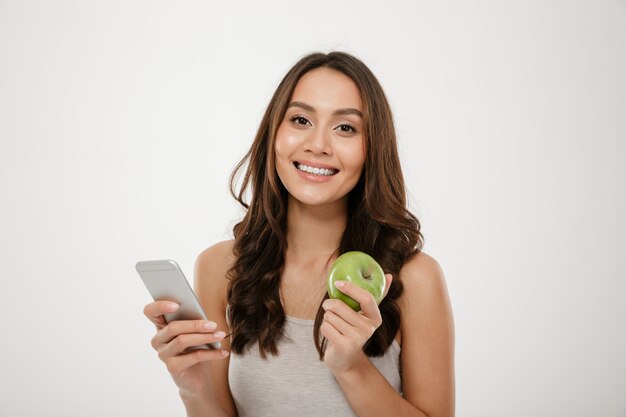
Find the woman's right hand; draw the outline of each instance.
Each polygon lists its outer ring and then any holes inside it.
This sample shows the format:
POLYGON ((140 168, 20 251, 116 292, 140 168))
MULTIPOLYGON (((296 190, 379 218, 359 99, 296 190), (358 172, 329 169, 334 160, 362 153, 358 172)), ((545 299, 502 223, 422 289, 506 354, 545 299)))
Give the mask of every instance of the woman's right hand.
POLYGON ((157 327, 157 334, 151 339, 152 346, 158 353, 159 358, 163 361, 180 391, 192 395, 201 393, 207 389, 210 382, 209 370, 206 362, 211 360, 222 359, 228 356, 229 351, 221 349, 188 349, 195 346, 222 341, 225 336, 225 332, 217 330, 215 322, 201 320, 183 320, 166 323, 164 314, 173 313, 178 309, 178 304, 168 301, 155 301, 145 306, 144 314, 157 327))

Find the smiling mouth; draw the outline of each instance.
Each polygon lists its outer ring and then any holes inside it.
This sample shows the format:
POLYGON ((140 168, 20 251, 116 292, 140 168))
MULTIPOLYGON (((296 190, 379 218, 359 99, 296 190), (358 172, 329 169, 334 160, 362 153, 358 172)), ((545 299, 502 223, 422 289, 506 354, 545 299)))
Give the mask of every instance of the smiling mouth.
POLYGON ((294 161, 294 166, 299 170, 311 174, 323 176, 331 176, 336 174, 339 171, 335 169, 313 167, 295 162, 294 161))

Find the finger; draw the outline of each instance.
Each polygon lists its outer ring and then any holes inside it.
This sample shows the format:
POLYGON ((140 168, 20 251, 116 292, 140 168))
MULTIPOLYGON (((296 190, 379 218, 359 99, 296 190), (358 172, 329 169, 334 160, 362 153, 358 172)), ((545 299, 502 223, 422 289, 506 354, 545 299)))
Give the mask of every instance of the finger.
POLYGON ((362 325, 363 320, 366 319, 363 315, 355 311, 341 300, 333 299, 326 299, 322 304, 322 308, 327 312, 332 312, 341 318, 346 322, 353 326, 358 326, 362 325))
POLYGON ((331 311, 327 311, 324 315, 324 321, 328 323, 342 335, 344 336, 351 337, 357 335, 357 329, 352 325, 344 320, 336 314, 331 311))
POLYGON ((390 274, 385 274, 386 283, 384 293, 383 291, 383 296, 382 298, 384 299, 388 293, 389 290, 393 279, 393 276, 390 274))
MULTIPOLYGON (((363 310, 357 313, 341 301, 329 299, 324 301, 322 307, 326 312, 324 317, 330 313, 332 313, 344 322, 351 326, 351 329, 345 329, 340 325, 334 325, 341 333, 348 335, 367 335, 367 339, 373 334, 382 321, 380 313, 376 305, 375 308, 375 313, 371 316, 366 316, 363 310)), ((336 322, 330 321, 334 324, 336 322)))
POLYGON ((354 299, 360 304, 360 309, 359 313, 364 317, 370 320, 375 329, 379 326, 382 320, 378 306, 372 294, 350 282, 344 281, 337 281, 335 284, 340 290, 354 299))
POLYGON ((226 358, 230 353, 226 350, 195 350, 186 354, 169 358, 166 363, 168 371, 172 373, 179 373, 199 363, 214 360, 226 358))
POLYGON ((336 345, 340 342, 342 337, 341 333, 328 322, 324 320, 320 326, 320 333, 332 344, 336 345))
POLYGON ((199 333, 212 333, 216 331, 217 325, 215 322, 202 320, 182 320, 178 321, 174 321, 168 324, 159 330, 152 340, 152 344, 155 349, 159 349, 159 347, 168 343, 175 338, 182 334, 199 333))
POLYGON ((353 298, 355 301, 361 305, 361 312, 366 308, 365 306, 372 303, 376 306, 376 301, 374 300, 374 296, 367 291, 351 282, 347 281, 335 281, 335 286, 340 291, 348 296, 353 298))
POLYGON ((221 331, 217 331, 217 332, 205 334, 200 333, 186 334, 181 334, 159 349, 159 356, 162 360, 166 360, 167 358, 180 355, 190 348, 204 345, 210 343, 220 342, 225 338, 225 333, 221 331))
POLYGON ((164 326, 167 324, 163 315, 175 312, 180 306, 176 303, 171 301, 163 300, 160 301, 155 301, 146 305, 144 308, 144 315, 159 328, 164 326))

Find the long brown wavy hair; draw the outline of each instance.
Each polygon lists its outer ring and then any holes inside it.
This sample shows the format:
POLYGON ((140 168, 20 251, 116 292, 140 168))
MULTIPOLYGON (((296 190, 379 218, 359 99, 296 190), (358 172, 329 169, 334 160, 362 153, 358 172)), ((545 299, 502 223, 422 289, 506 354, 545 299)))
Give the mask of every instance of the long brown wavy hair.
MULTIPOLYGON (((297 83, 303 75, 315 68, 326 67, 340 72, 351 78, 359 89, 363 105, 363 117, 366 157, 361 177, 354 189, 349 193, 347 224, 337 251, 337 255, 352 250, 358 250, 369 254, 379 262, 385 272, 394 276, 389 292, 380 305, 382 323, 362 349, 369 356, 382 356, 392 342, 400 327, 401 316, 398 301, 404 287, 398 277, 400 269, 407 259, 422 250, 423 240, 418 219, 407 210, 405 186, 399 160, 392 114, 386 97, 378 81, 366 65, 352 55, 342 52, 308 54, 297 62, 287 73, 276 90, 265 112, 251 148, 235 168, 230 179, 230 193, 245 209, 244 218, 233 227, 235 261, 228 273, 229 281, 227 296, 229 306, 228 317, 232 329, 231 349, 236 353, 242 353, 258 340, 260 356, 277 355, 286 319, 279 293, 281 272, 286 254, 287 201, 288 195, 276 172, 274 143, 277 130, 283 119, 297 83)), ((313 339, 322 360, 326 343, 319 330, 323 318, 322 299, 315 320, 313 339)))

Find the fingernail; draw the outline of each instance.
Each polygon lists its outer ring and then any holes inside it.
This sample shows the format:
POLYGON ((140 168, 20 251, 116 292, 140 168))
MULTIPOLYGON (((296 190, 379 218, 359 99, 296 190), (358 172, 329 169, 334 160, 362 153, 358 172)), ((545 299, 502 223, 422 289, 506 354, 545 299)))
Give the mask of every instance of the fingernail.
POLYGON ((217 326, 218 325, 214 322, 209 322, 204 322, 202 327, 208 330, 212 330, 216 328, 217 326))
POLYGON ((339 288, 343 288, 345 286, 345 282, 343 281, 336 281, 335 284, 336 287, 339 288))
POLYGON ((178 309, 179 307, 180 306, 176 303, 172 303, 168 303, 167 307, 168 309, 169 310, 174 311, 178 309))
POLYGON ((226 350, 222 350, 221 353, 222 357, 223 355, 224 357, 229 355, 229 351, 226 350))
POLYGON ((326 310, 331 306, 329 306, 330 302, 327 300, 322 303, 322 307, 325 311, 326 310))
POLYGON ((218 331, 213 334, 215 338, 220 338, 220 339, 225 337, 225 333, 222 331, 218 331))

